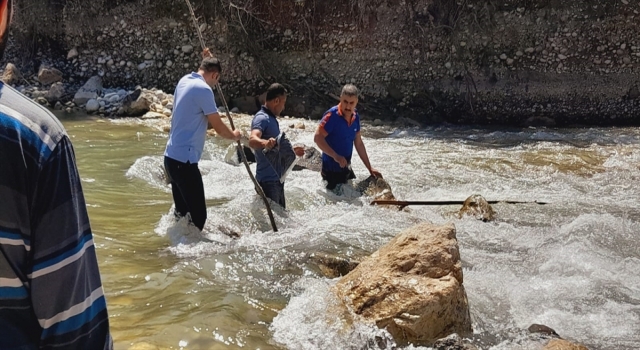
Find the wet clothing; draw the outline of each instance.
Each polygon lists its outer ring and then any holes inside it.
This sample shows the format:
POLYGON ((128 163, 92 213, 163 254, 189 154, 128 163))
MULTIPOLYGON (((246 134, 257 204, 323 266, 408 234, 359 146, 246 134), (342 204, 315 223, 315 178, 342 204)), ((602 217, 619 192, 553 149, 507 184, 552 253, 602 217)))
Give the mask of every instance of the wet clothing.
POLYGON ((348 167, 343 168, 339 171, 331 171, 323 169, 321 173, 323 180, 327 181, 326 188, 330 190, 334 190, 338 184, 342 184, 347 183, 347 181, 351 179, 355 179, 356 177, 352 169, 348 165, 348 167))
POLYGON ((175 213, 177 218, 183 217, 190 213, 191 222, 201 231, 203 230, 207 217, 204 187, 202 177, 198 167, 198 163, 183 163, 168 157, 164 157, 164 165, 171 184, 172 194, 175 205, 175 213))
POLYGON ((288 173, 293 166, 296 160, 296 156, 291 143, 287 138, 284 132, 276 137, 276 145, 271 149, 262 151, 271 169, 279 176, 278 180, 283 183, 288 173))
POLYGON ((281 206, 281 207, 286 209, 286 204, 284 192, 284 183, 279 181, 258 182, 265 194, 265 196, 281 206))
MULTIPOLYGON (((280 134, 280 130, 279 123, 276 117, 269 109, 264 106, 262 106, 260 111, 256 113, 252 121, 251 130, 259 130, 262 134, 261 139, 266 140, 273 138, 277 138, 280 134)), ((269 162, 262 150, 258 150, 255 152, 256 158, 256 178, 258 182, 279 181, 283 172, 277 173, 273 166, 269 162)))
POLYGON ((266 197, 277 203, 284 208, 286 208, 286 204, 284 192, 284 182, 287 172, 293 165, 296 159, 293 147, 285 134, 280 132, 279 124, 274 114, 266 107, 262 106, 261 110, 254 116, 251 129, 262 131, 261 139, 267 140, 271 138, 276 138, 276 146, 268 150, 263 149, 255 152, 257 165, 256 166, 256 178, 260 185, 266 197))
MULTIPOLYGON (((333 107, 326 112, 320 123, 320 127, 324 129, 328 134, 325 139, 328 145, 339 155, 343 156, 350 164, 352 156, 356 134, 360 131, 360 118, 357 110, 353 112, 351 123, 344 119, 343 114, 338 105, 333 107)), ((343 171, 339 164, 331 157, 323 152, 322 159, 322 167, 323 171, 336 172, 341 172, 343 171)))
POLYGON ((0 349, 112 349, 107 309, 98 266, 93 237, 72 144, 62 124, 47 110, 0 81, 0 349))
POLYGON ((198 166, 204 147, 208 122, 207 115, 217 113, 217 109, 212 88, 208 85, 200 74, 193 72, 180 79, 174 94, 174 106, 169 137, 165 152, 165 169, 169 177, 177 216, 186 216, 189 212, 192 223, 202 231, 207 218, 203 183, 198 166))

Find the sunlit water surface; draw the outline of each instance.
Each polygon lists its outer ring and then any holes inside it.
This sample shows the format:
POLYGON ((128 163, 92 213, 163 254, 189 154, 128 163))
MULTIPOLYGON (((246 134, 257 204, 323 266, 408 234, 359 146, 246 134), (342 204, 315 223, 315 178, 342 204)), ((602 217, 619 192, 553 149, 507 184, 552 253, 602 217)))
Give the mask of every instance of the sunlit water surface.
MULTIPOLYGON (((490 223, 455 217, 458 206, 412 207, 410 213, 369 206, 366 198, 342 199, 325 194, 319 174, 308 170, 291 172, 285 185, 289 212, 275 211, 279 232, 273 233, 244 167, 230 165, 222 161, 231 142, 208 137, 201 165, 208 203, 207 240, 191 234, 170 220, 172 201, 169 187, 162 180, 160 167, 167 136, 161 129, 162 121, 113 120, 61 117, 74 145, 94 232, 116 349, 235 349, 368 349, 376 335, 384 337, 384 332, 364 323, 349 328, 330 312, 337 301, 329 291, 336 280, 326 279, 308 257, 315 251, 359 258, 374 251, 403 229, 422 221, 455 223, 464 267, 464 280, 473 321, 474 341, 480 348, 503 349, 536 348, 524 341, 523 329, 536 322, 552 327, 562 336, 582 343, 593 349, 640 349, 640 132, 636 129, 585 129, 563 130, 541 129, 494 130, 454 127, 408 128, 364 126, 363 134, 372 164, 383 173, 399 200, 463 200, 476 192, 488 199, 543 201, 551 204, 495 204, 499 219, 490 223), (222 233, 239 231, 241 238, 235 240, 222 233)), ((314 121, 305 121, 306 130, 290 130, 292 141, 312 145, 314 121)), ((357 156, 352 166, 360 179, 368 174, 357 156)), ((236 124, 247 130, 249 117, 237 117, 236 124)), ((294 122, 281 120, 283 129, 294 122)))

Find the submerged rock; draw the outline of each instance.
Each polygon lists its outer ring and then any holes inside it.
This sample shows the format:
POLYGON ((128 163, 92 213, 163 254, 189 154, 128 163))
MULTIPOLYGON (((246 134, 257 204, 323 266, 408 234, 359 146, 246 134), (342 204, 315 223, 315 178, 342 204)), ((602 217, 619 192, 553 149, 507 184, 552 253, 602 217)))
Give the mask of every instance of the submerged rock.
POLYGON ((458 214, 459 218, 461 218, 466 215, 475 217, 477 219, 484 221, 490 221, 494 220, 496 214, 491 206, 483 196, 476 194, 467 198, 464 203, 458 214))
POLYGON ((478 348, 470 344, 465 344, 462 339, 459 335, 454 333, 444 338, 438 340, 433 344, 432 348, 435 350, 474 350, 478 348))
POLYGON ((355 269, 340 280, 334 288, 336 294, 349 310, 368 321, 374 322, 378 327, 386 329, 399 344, 431 344, 438 339, 457 333, 463 336, 469 335, 472 330, 467 298, 463 284, 462 267, 454 225, 437 226, 427 223, 422 223, 400 233, 387 244, 360 263, 355 269))
POLYGON ((330 278, 334 278, 346 275, 357 267, 360 262, 354 259, 347 258, 324 253, 314 253, 310 255, 310 260, 317 265, 324 276, 330 278))
POLYGON ((392 192, 391 187, 385 179, 381 177, 376 177, 370 176, 362 181, 356 184, 355 188, 362 193, 367 196, 373 197, 374 200, 396 200, 396 199, 392 192))
POLYGON ((538 324, 532 324, 528 329, 529 332, 534 333, 541 334, 547 336, 555 337, 559 338, 559 336, 556 332, 556 331, 549 327, 544 325, 538 324))

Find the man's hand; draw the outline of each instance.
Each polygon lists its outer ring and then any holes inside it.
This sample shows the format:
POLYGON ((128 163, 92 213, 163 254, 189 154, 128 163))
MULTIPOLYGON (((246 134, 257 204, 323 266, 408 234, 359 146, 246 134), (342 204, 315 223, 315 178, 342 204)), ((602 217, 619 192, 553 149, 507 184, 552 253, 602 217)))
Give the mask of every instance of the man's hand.
POLYGON ((370 168, 369 171, 372 177, 373 176, 375 178, 383 178, 382 174, 378 171, 372 168, 370 168))
POLYGON ((232 138, 236 141, 240 141, 242 136, 242 134, 237 128, 236 130, 232 130, 234 131, 232 132, 234 136, 234 138, 232 138))
POLYGON ((293 148, 295 154, 299 157, 303 157, 305 153, 304 147, 302 147, 298 146, 293 148))
POLYGON ((209 48, 205 48, 202 53, 202 55, 203 59, 209 57, 213 57, 213 54, 211 53, 209 48))
POLYGON ((338 155, 337 156, 333 158, 340 166, 341 168, 345 168, 348 164, 348 163, 345 157, 338 155))
POLYGON ((267 150, 269 150, 275 147, 277 143, 275 138, 269 138, 268 140, 264 140, 263 143, 263 148, 267 150))

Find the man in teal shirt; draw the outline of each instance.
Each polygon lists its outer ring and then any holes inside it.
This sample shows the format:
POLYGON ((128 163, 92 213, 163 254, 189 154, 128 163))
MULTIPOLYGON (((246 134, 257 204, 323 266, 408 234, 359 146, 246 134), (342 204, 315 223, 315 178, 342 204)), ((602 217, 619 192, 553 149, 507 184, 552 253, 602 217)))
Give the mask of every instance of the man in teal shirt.
POLYGON ((211 125, 218 135, 231 140, 239 140, 242 134, 237 130, 232 131, 222 120, 218 113, 212 88, 217 85, 222 68, 217 58, 213 58, 206 48, 198 72, 193 72, 185 76, 179 81, 174 94, 174 107, 169 138, 164 155, 164 164, 171 183, 172 193, 175 205, 175 214, 177 218, 189 215, 192 223, 202 232, 207 217, 203 182, 198 166, 204 148, 207 126, 211 125))

